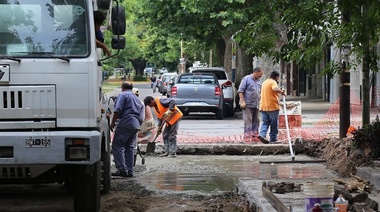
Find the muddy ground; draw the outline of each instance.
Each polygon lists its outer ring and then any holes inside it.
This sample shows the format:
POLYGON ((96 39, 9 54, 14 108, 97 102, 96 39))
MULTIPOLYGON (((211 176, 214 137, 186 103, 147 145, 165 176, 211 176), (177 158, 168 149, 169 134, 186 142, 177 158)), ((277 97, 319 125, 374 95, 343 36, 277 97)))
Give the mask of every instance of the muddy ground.
MULTIPOLYGON (((185 197, 172 196, 168 197, 158 196, 153 197, 145 190, 137 185, 130 184, 130 189, 134 192, 112 191, 112 194, 105 196, 103 199, 102 205, 103 211, 119 211, 122 207, 122 211, 178 211, 178 205, 183 205, 183 210, 179 211, 196 211, 249 211, 247 203, 245 199, 234 194, 209 197, 201 197, 193 199, 188 199, 185 197)), ((302 153, 321 159, 326 159, 328 167, 336 172, 342 177, 350 177, 351 174, 355 174, 357 167, 368 164, 371 162, 366 155, 365 151, 355 150, 351 150, 351 141, 347 139, 340 140, 333 138, 320 141, 305 141, 302 148, 304 152, 302 153)))
MULTIPOLYGON (((150 156, 146 158, 145 166, 141 164, 140 157, 135 167, 135 178, 122 178, 114 177, 112 180, 112 189, 110 193, 102 196, 101 211, 108 212, 118 212, 122 211, 129 212, 154 212, 158 211, 179 212, 228 212, 233 211, 246 212, 250 211, 248 202, 244 197, 238 196, 235 190, 219 192, 191 192, 178 190, 170 183, 166 185, 161 183, 161 186, 165 186, 168 190, 165 189, 157 191, 157 188, 147 188, 140 184, 139 178, 146 174, 158 172, 167 172, 190 173, 195 172, 198 174, 203 173, 222 172, 223 170, 206 165, 200 164, 192 166, 179 165, 187 156, 178 154, 178 158, 165 158, 154 156, 150 156)), ((207 163, 207 159, 203 159, 208 156, 202 156, 199 160, 200 163, 207 163)))
MULTIPOLYGON (((101 211, 106 212, 151 212, 162 211, 175 212, 179 211, 184 212, 206 212, 210 211, 221 212, 240 211, 242 212, 249 211, 248 202, 243 197, 239 197, 234 191, 211 195, 203 194, 191 194, 171 192, 165 193, 155 193, 150 189, 140 185, 136 179, 155 170, 145 170, 142 165, 137 165, 135 178, 112 179, 111 193, 102 196, 101 211)), ((31 186, 28 188, 0 187, 0 212, 4 211, 8 212, 17 211, 37 211, 41 212, 56 211, 72 211, 72 199, 65 192, 63 188, 59 189, 58 196, 55 188, 54 192, 49 186, 31 186), (15 192, 8 192, 13 189, 15 192), (23 190, 20 195, 20 190, 23 190)), ((350 145, 350 140, 346 139, 340 141, 336 139, 329 139, 319 142, 304 142, 302 148, 305 154, 327 160, 327 165, 343 177, 349 177, 352 173, 354 174, 357 167, 370 162, 365 155, 365 151, 351 150, 350 145)), ((170 169, 189 172, 181 167, 175 166, 175 161, 170 169)), ((167 172, 165 164, 157 167, 160 171, 167 172)), ((202 171, 207 172, 217 171, 210 167, 202 171)))
MULTIPOLYGON (((147 211, 184 211, 188 212, 215 211, 249 211, 247 202, 244 198, 237 196, 233 193, 225 195, 207 197, 207 196, 190 197, 173 195, 167 196, 155 196, 150 192, 146 190, 139 185, 134 184, 132 180, 127 180, 128 184, 128 191, 118 190, 118 183, 125 183, 121 181, 113 183, 113 190, 110 194, 103 197, 102 206, 102 211, 112 212, 115 211, 134 211, 138 212, 147 211)), ((337 139, 325 139, 327 140, 316 142, 314 141, 304 142, 302 148, 307 155, 322 159, 326 159, 328 167, 335 171, 343 177, 348 177, 355 172, 357 167, 371 162, 363 157, 365 153, 361 151, 351 151, 349 138, 341 141, 337 139)))
POLYGON ((152 212, 163 211, 174 212, 178 211, 189 212, 222 212, 220 211, 227 212, 234 211, 245 212, 249 211, 247 201, 243 198, 233 194, 229 195, 213 196, 208 197, 206 196, 193 197, 175 196, 176 195, 162 196, 151 195, 148 193, 144 193, 136 192, 136 185, 130 185, 131 191, 113 191, 109 194, 104 196, 102 199, 102 211, 107 212, 152 212))

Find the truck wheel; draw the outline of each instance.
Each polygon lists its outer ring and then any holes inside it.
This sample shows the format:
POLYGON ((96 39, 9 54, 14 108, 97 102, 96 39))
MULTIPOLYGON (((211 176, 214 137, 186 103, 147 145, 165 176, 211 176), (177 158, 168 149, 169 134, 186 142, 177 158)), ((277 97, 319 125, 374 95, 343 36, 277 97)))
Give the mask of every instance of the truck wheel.
POLYGON ((71 177, 66 177, 68 178, 64 181, 64 185, 63 186, 65 190, 66 190, 68 194, 72 195, 74 192, 74 186, 73 181, 71 177))
POLYGON ((99 161, 91 165, 79 165, 75 166, 74 171, 74 181, 75 185, 74 189, 74 210, 78 212, 98 212, 100 209, 100 161, 99 161))
POLYGON ((223 120, 224 116, 224 114, 223 109, 217 109, 216 114, 216 118, 219 120, 223 120))
POLYGON ((110 190, 111 184, 111 169, 110 150, 110 143, 109 141, 105 141, 105 145, 108 145, 107 149, 106 147, 104 150, 102 147, 101 160, 101 194, 108 194, 110 190), (106 149, 108 150, 106 151, 105 149, 106 149))

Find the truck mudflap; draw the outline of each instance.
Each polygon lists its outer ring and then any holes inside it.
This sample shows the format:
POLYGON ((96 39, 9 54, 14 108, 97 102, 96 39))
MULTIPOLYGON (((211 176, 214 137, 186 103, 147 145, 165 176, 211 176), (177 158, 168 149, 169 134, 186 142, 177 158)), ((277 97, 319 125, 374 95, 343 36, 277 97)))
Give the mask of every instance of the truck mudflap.
POLYGON ((101 137, 99 131, 64 131, 62 132, 2 132, 0 135, 0 167, 12 165, 12 166, 25 165, 68 165, 72 164, 85 165, 93 164, 101 159, 101 137))

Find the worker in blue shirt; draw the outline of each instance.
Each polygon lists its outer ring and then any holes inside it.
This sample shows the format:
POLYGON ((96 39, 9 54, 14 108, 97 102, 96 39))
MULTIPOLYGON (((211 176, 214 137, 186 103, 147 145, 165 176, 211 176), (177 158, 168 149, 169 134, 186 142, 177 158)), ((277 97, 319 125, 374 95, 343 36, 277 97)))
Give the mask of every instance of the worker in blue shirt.
POLYGON ((112 144, 112 151, 114 158, 115 164, 118 171, 110 175, 114 176, 129 177, 133 177, 134 151, 137 140, 137 134, 144 120, 145 116, 145 111, 143 103, 139 99, 132 91, 133 87, 133 84, 129 82, 124 82, 121 86, 122 92, 118 95, 111 124, 111 129, 115 128, 115 132, 114 137, 112 144), (117 125, 115 125, 117 119, 117 125))

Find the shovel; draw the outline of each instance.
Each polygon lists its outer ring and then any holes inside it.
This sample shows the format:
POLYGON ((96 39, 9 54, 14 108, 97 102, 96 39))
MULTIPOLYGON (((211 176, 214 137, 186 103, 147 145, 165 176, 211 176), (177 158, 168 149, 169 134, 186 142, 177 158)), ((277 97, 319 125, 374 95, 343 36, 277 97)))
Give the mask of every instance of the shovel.
POLYGON ((175 115, 176 111, 174 111, 172 115, 167 117, 163 120, 162 121, 157 130, 156 136, 155 137, 152 142, 148 142, 147 147, 146 153, 153 153, 155 150, 155 142, 160 135, 161 135, 163 128, 166 123, 167 119, 168 120, 175 115))

